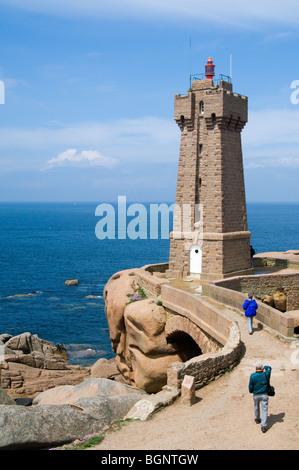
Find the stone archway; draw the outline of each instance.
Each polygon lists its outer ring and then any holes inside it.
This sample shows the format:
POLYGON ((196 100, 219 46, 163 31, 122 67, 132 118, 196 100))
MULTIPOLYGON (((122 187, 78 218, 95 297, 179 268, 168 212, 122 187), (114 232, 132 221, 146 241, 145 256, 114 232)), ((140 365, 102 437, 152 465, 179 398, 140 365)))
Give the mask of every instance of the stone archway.
POLYGON ((168 343, 174 343, 178 347, 178 351, 181 357, 183 362, 202 354, 218 351, 218 349, 215 344, 200 328, 187 318, 180 315, 169 315, 169 316, 166 322, 165 329, 166 339, 168 343))
POLYGON ((185 362, 194 357, 200 356, 202 354, 202 350, 194 340, 189 334, 182 331, 176 331, 167 336, 166 339, 168 344, 171 344, 182 362, 185 362))

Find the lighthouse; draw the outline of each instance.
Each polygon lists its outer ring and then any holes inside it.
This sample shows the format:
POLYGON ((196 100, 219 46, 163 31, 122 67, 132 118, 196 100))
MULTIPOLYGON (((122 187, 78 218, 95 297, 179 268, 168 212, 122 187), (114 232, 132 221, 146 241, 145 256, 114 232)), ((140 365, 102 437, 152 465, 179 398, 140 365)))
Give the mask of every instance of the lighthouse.
POLYGON ((191 86, 186 95, 174 95, 174 118, 179 127, 181 134, 173 231, 171 235, 168 276, 175 278, 195 277, 205 280, 216 280, 238 275, 252 274, 250 251, 250 233, 248 229, 241 138, 241 133, 247 121, 248 109, 248 98, 233 91, 230 77, 221 75, 215 80, 215 66, 211 57, 205 66, 205 73, 190 79, 191 86))

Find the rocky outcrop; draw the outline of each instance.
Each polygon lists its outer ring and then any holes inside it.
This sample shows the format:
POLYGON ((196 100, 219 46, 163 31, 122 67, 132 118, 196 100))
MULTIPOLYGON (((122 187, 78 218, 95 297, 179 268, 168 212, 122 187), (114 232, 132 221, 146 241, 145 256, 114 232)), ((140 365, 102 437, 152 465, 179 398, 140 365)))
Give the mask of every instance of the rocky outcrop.
POLYGON ((287 299, 285 293, 281 291, 277 291, 274 295, 273 297, 274 307, 282 312, 285 312, 286 310, 286 305, 287 299))
POLYGON ((109 326, 112 347, 116 355, 116 364, 126 383, 142 389, 149 393, 155 393, 161 390, 167 381, 167 369, 170 364, 181 360, 175 345, 168 343, 165 335, 166 313, 164 308, 158 304, 157 299, 143 299, 138 294, 138 284, 133 270, 126 270, 115 274, 108 282, 104 290, 104 296, 106 308, 106 314, 109 326))
POLYGON ((129 378, 129 382, 134 385, 145 390, 149 393, 155 393, 161 390, 167 381, 167 368, 171 363, 181 361, 179 353, 173 344, 167 343, 165 331, 166 317, 166 310, 161 306, 157 305, 156 300, 152 299, 148 299, 128 304, 124 312, 124 318, 126 330, 126 339, 123 354, 128 369, 125 373, 125 377, 129 378))
POLYGON ((75 386, 67 385, 53 388, 43 392, 36 396, 33 401, 33 405, 46 405, 75 404, 79 399, 95 397, 113 397, 133 394, 137 394, 141 395, 145 393, 144 391, 127 385, 118 383, 112 380, 103 378, 90 378, 75 386))
POLYGON ((5 334, 0 335, 1 347, 3 359, 0 364, 1 370, 1 386, 12 398, 25 397, 33 397, 39 393, 55 386, 69 384, 74 385, 81 382, 90 376, 90 368, 87 368, 69 364, 67 354, 65 348, 61 345, 56 345, 48 341, 41 339, 36 335, 27 332, 17 336, 5 334))
POLYGON ((138 285, 133 270, 127 270, 115 274, 110 278, 106 285, 104 290, 105 310, 109 326, 110 336, 113 351, 120 355, 117 351, 122 341, 122 337, 125 333, 124 316, 124 309, 129 301, 128 295, 133 295, 138 287, 138 285))
POLYGON ((53 366, 55 369, 66 368, 66 364, 68 359, 66 350, 63 345, 56 345, 48 341, 41 339, 36 335, 32 335, 29 331, 16 336, 12 336, 5 334, 0 336, 0 339, 4 345, 5 362, 19 362, 34 367, 51 369, 53 366))
POLYGON ((102 378, 106 378, 117 381, 118 382, 124 382, 123 376, 122 375, 117 368, 116 363, 116 359, 114 358, 109 359, 101 358, 100 358, 91 366, 90 371, 91 377, 102 378))
POLYGON ((74 286, 79 284, 79 280, 77 279, 69 279, 65 281, 65 285, 68 286, 74 286))
POLYGON ((278 291, 273 294, 275 295, 266 295, 266 296, 262 298, 263 303, 272 307, 282 312, 286 312, 287 308, 287 298, 284 292, 280 291, 278 291))
POLYGON ((16 404, 15 400, 10 397, 4 390, 0 388, 0 405, 16 405, 16 404))
POLYGON ((91 379, 72 389, 72 400, 66 393, 61 400, 57 400, 58 395, 55 395, 55 389, 51 392, 53 401, 46 392, 46 405, 40 404, 43 400, 43 394, 37 399, 39 403, 30 407, 16 406, 0 406, 0 430, 5 428, 5 432, 0 434, 0 450, 8 450, 48 448, 79 439, 89 434, 102 432, 103 428, 116 420, 123 419, 129 411, 144 395, 142 391, 104 379, 91 379))

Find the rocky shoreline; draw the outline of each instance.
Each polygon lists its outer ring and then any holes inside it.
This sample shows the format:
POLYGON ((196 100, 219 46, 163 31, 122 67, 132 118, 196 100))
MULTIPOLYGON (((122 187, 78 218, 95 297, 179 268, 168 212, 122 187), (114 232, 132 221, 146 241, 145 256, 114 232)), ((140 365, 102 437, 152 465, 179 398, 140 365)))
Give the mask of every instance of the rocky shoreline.
POLYGON ((27 332, 16 336, 0 334, 0 428, 6 431, 0 435, 0 450, 11 450, 47 448, 67 443, 91 433, 99 433, 106 426, 123 417, 146 392, 124 384, 122 378, 115 365, 115 360, 100 359, 91 367, 83 367, 69 364, 66 350, 63 345, 56 345, 27 332))
POLYGON ((90 368, 86 368, 79 366, 69 364, 66 350, 63 345, 56 345, 48 341, 41 339, 36 335, 26 332, 16 336, 5 334, 0 334, 0 345, 2 352, 2 360, 0 366, 1 378, 0 385, 12 398, 19 398, 23 397, 32 398, 43 391, 56 386, 69 384, 76 385, 90 376, 90 368))
POLYGON ((104 428, 117 420, 121 420, 138 401, 144 396, 144 392, 136 388, 121 384, 109 379, 99 378, 90 378, 75 386, 70 385, 57 387, 41 393, 33 401, 32 406, 19 406, 0 388, 0 428, 5 431, 0 434, 0 450, 20 450, 49 449, 54 446, 59 446, 84 437, 89 434, 102 432, 104 428))
POLYGON ((41 339, 35 334, 26 332, 16 336, 13 336, 5 333, 0 335, 0 387, 10 395, 13 399, 28 398, 33 399, 36 395, 42 392, 55 387, 65 385, 76 385, 90 377, 99 378, 106 378, 122 382, 123 380, 121 375, 117 369, 114 358, 108 360, 103 358, 98 360, 91 366, 82 366, 69 364, 67 352, 64 346, 60 344, 55 345, 54 343, 41 339))

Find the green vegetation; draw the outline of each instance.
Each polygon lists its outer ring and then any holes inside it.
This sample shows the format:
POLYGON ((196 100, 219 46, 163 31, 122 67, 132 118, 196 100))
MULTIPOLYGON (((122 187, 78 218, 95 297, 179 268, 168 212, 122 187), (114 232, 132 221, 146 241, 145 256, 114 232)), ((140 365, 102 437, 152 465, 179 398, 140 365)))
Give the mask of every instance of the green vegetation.
POLYGON ((84 437, 83 439, 78 442, 76 441, 65 448, 65 450, 84 450, 94 446, 98 444, 104 439, 104 435, 102 434, 94 434, 96 435, 92 435, 84 437))
POLYGON ((141 300, 147 299, 147 295, 146 294, 141 286, 139 286, 137 290, 136 290, 134 294, 128 294, 127 297, 129 297, 130 300, 127 303, 127 305, 134 302, 141 300))
MULTIPOLYGON (((125 419, 117 420, 110 425, 106 430, 101 433, 96 433, 85 436, 80 439, 76 439, 73 443, 64 445, 58 449, 60 450, 85 450, 96 445, 100 443, 104 440, 106 432, 111 431, 115 431, 121 429, 123 426, 132 421, 132 419, 127 418, 125 419)), ((56 450, 55 448, 51 450, 56 450)))

